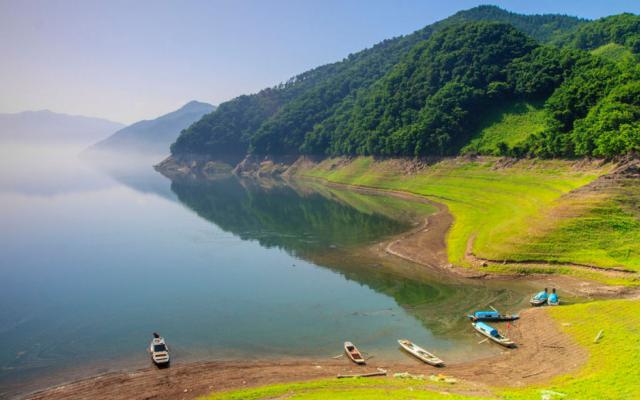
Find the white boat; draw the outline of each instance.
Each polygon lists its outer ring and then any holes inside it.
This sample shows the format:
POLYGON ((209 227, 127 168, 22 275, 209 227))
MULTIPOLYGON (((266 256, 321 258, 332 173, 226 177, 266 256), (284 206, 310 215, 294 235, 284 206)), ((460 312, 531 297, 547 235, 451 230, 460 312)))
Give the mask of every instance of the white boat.
POLYGON ((350 359, 355 363, 361 365, 365 365, 366 363, 363 357, 359 351, 354 344, 348 341, 343 344, 345 345, 344 346, 345 352, 349 358, 350 359))
POLYGON ((445 365, 444 361, 439 358, 433 354, 411 342, 410 340, 402 339, 397 341, 403 349, 415 357, 424 362, 433 366, 441 367, 445 365))
POLYGON ((471 325, 481 334, 485 336, 496 343, 506 347, 515 347, 515 343, 508 338, 502 335, 494 328, 482 322, 476 322, 471 325))
POLYGON ((150 344, 149 351, 151 355, 151 358, 154 363, 159 366, 168 366, 170 361, 169 350, 164 339, 158 333, 153 333, 154 337, 150 344))

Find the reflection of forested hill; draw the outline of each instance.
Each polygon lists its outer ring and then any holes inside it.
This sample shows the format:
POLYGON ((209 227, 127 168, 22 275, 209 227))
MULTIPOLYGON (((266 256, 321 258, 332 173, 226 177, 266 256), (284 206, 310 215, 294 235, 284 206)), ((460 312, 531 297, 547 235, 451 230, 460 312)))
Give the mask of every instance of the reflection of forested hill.
MULTIPOLYGON (((391 296, 412 315, 419 319, 429 330, 438 335, 465 333, 463 315, 473 309, 490 304, 512 310, 523 300, 526 290, 513 289, 513 284, 461 281, 455 278, 431 275, 420 268, 415 274, 415 265, 393 257, 381 259, 359 244, 367 244, 409 229, 408 215, 425 214, 433 210, 432 206, 382 196, 366 195, 354 192, 329 189, 325 187, 273 185, 264 188, 264 182, 237 179, 232 177, 216 181, 196 180, 174 180, 171 189, 182 203, 207 220, 245 240, 257 240, 262 246, 281 248, 292 254, 329 269, 376 291, 391 296)), ((371 315, 389 310, 370 310, 371 315)))
POLYGON ((212 222, 224 230, 232 233, 246 240, 256 240, 262 245, 268 247, 278 247, 295 254, 302 251, 322 249, 331 246, 346 247, 370 242, 389 235, 400 233, 408 228, 408 223, 396 221, 383 215, 373 212, 368 213, 333 200, 314 192, 301 195, 289 186, 279 185, 266 189, 253 182, 231 178, 217 181, 173 181, 171 188, 179 200, 202 217, 212 222))

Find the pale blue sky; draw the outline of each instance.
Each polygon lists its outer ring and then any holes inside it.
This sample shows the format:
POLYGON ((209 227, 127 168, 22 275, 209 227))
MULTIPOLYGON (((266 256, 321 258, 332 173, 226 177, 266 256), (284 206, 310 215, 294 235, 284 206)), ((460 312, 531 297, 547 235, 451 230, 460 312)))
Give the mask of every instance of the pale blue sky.
MULTIPOLYGON (((102 117, 125 123, 158 116, 194 99, 217 104, 244 93, 250 93, 275 84, 315 66, 335 61, 384 39, 408 33, 463 9, 488 2, 469 0, 433 1, 391 0, 385 1, 363 0, 304 0, 118 1, 0 0, 0 113, 39 109, 102 117)), ((592 18, 623 12, 640 13, 640 1, 533 0, 491 1, 508 10, 525 13, 561 13, 592 18)))

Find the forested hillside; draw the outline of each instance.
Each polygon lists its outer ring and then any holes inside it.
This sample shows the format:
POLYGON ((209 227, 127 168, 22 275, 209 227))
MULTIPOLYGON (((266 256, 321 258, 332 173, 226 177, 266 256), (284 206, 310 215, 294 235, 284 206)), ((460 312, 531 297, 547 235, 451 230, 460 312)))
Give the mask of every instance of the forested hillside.
POLYGON ((640 107, 638 53, 640 49, 640 16, 624 14, 591 21, 560 15, 518 15, 493 6, 480 6, 454 15, 406 36, 391 39, 334 63, 304 73, 279 86, 226 102, 183 132, 171 149, 173 154, 198 154, 213 157, 230 154, 287 155, 369 155, 402 156, 455 155, 461 152, 518 156, 557 157, 591 156, 608 157, 640 149, 640 107), (507 120, 514 104, 521 104, 532 113, 519 116, 520 130, 515 137, 506 129, 487 126, 486 115, 494 115, 497 121, 507 120), (483 140, 484 133, 492 135, 490 140, 483 140))

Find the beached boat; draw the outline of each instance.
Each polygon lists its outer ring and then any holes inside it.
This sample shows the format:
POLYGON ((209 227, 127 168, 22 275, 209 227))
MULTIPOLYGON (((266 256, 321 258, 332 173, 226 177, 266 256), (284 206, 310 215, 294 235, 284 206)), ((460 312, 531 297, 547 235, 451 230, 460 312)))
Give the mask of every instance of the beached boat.
POLYGON ((530 304, 533 306, 540 306, 546 304, 549 297, 548 293, 546 288, 545 290, 540 292, 533 296, 530 300, 530 304))
POLYGON ((530 299, 530 304, 533 306, 541 306, 547 303, 547 299, 539 299, 534 297, 530 299))
POLYGON ((403 349, 415 357, 424 362, 433 366, 441 367, 445 365, 444 361, 439 358, 433 354, 418 346, 406 339, 398 340, 398 342, 403 349))
POLYGON ((154 338, 152 340, 150 344, 149 351, 151 355, 151 358, 154 363, 159 366, 168 366, 170 361, 169 350, 164 339, 158 333, 153 333, 154 338))
POLYGON ((508 338, 502 335, 494 328, 482 322, 476 322, 471 324, 479 333, 485 336, 496 343, 506 347, 515 347, 515 343, 508 338))
POLYGON ((477 311, 472 314, 467 315, 468 318, 475 322, 478 321, 511 321, 519 319, 519 315, 515 314, 501 314, 497 311, 477 311))
POLYGON ((359 351, 354 344, 348 341, 343 344, 345 345, 344 346, 345 352, 349 358, 350 359, 355 363, 360 365, 364 365, 366 364, 365 360, 359 351))

